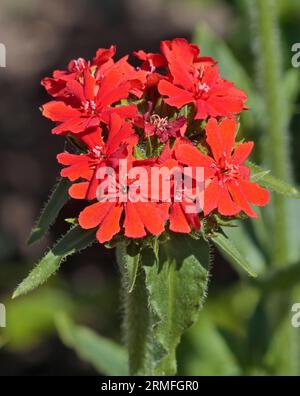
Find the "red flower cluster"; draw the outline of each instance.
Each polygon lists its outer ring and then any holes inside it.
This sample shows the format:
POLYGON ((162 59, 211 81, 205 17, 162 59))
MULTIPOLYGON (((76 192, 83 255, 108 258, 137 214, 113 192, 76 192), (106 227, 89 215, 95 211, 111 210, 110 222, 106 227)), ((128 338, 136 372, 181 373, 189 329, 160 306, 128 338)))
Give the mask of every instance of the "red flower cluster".
MULTIPOLYGON (((133 53, 141 62, 140 67, 133 67, 126 56, 117 61, 113 60, 117 48, 99 49, 91 62, 81 58, 71 61, 66 71, 55 71, 52 77, 43 78, 42 85, 54 99, 42 106, 43 115, 56 123, 52 133, 71 137, 70 141, 75 142, 77 151, 58 154, 58 162, 65 166, 60 174, 73 182, 69 192, 72 198, 92 201, 80 214, 78 219, 80 226, 86 229, 98 227, 97 238, 100 242, 110 241, 114 235, 122 232, 128 238, 141 238, 148 234, 159 235, 167 228, 175 232, 187 233, 199 228, 203 217, 216 213, 223 216, 235 216, 242 211, 251 217, 257 216, 250 205, 265 205, 269 199, 269 194, 265 189, 250 181, 250 171, 244 164, 252 149, 254 143, 236 143, 237 117, 245 108, 246 94, 221 77, 215 60, 208 57, 201 57, 199 48, 183 39, 161 42, 161 54, 139 52, 133 53), (126 160, 126 175, 130 172, 134 175, 137 167, 143 167, 148 176, 153 167, 184 169, 188 167, 202 167, 204 171, 204 208, 200 214, 186 210, 187 202, 176 200, 175 177, 170 178, 170 197, 167 201, 163 200, 160 193, 155 201, 122 199, 122 194, 126 194, 131 186, 141 191, 143 182, 138 176, 124 177, 121 160, 126 160), (97 192, 100 184, 107 177, 98 173, 104 166, 115 171, 115 188, 119 193, 116 201, 102 201, 97 192)), ((151 175, 146 189, 151 189, 151 175)), ((196 206, 196 199, 191 199, 190 204, 196 206)), ((196 183, 192 177, 192 187, 196 183)))

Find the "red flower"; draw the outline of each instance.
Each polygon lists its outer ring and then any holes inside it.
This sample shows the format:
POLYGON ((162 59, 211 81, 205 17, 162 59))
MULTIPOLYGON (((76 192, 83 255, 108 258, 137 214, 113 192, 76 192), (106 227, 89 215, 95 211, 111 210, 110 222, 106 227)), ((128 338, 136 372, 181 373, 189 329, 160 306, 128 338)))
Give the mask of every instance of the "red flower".
POLYGON ((133 52, 134 56, 135 56, 143 62, 140 69, 152 72, 156 71, 157 68, 167 66, 167 62, 165 58, 165 57, 160 54, 154 53, 147 53, 142 50, 137 51, 133 52))
MULTIPOLYGON (((92 200, 96 199, 97 189, 101 181, 97 177, 97 172, 100 167, 110 167, 115 169, 118 178, 116 183, 117 193, 127 191, 128 186, 137 180, 128 180, 124 181, 119 179, 119 159, 126 159, 128 170, 135 165, 132 155, 132 149, 138 140, 137 136, 129 123, 125 122, 115 113, 110 116, 108 139, 104 144, 100 133, 98 137, 98 145, 91 147, 87 154, 78 155, 67 153, 58 154, 58 161, 62 164, 68 166, 61 171, 61 176, 69 178, 72 182, 82 178, 85 181, 73 184, 69 190, 70 196, 77 199, 85 199, 92 200)), ((79 223, 81 227, 86 229, 98 227, 97 238, 101 243, 108 241, 121 230, 121 223, 124 229, 125 236, 133 238, 140 238, 145 236, 147 232, 157 235, 163 232, 168 215, 168 204, 161 204, 154 202, 123 202, 118 198, 113 202, 97 202, 85 208, 80 214, 79 219, 79 223), (124 220, 121 216, 124 211, 124 220)), ((148 167, 151 161, 136 161, 136 165, 148 167)))
POLYGON ((76 80, 71 80, 67 81, 66 88, 69 94, 65 100, 47 102, 43 107, 43 115, 52 120, 60 124, 51 131, 56 134, 64 134, 70 132, 77 134, 85 131, 89 128, 99 127, 100 121, 108 122, 109 115, 112 111, 124 117, 133 117, 136 113, 136 108, 134 105, 124 106, 120 106, 114 109, 109 106, 128 96, 131 86, 130 81, 125 81, 123 75, 117 70, 112 70, 104 76, 100 84, 97 83, 96 79, 91 73, 89 69, 85 69, 82 83, 76 80))
POLYGON ((158 235, 164 231, 165 225, 168 215, 168 206, 151 202, 133 202, 129 201, 125 203, 121 202, 97 202, 85 208, 80 214, 79 219, 79 223, 82 228, 87 229, 98 227, 96 235, 97 239, 101 243, 108 241, 115 235, 120 232, 121 228, 120 223, 122 223, 125 236, 132 238, 141 238, 146 236, 148 231, 154 235, 158 235), (124 212, 124 220, 121 219, 124 212))
POLYGON ((240 143, 234 148, 237 124, 235 120, 231 119, 225 119, 218 124, 215 119, 210 119, 207 124, 206 129, 207 142, 212 152, 212 156, 202 154, 196 147, 189 144, 179 145, 175 150, 175 155, 178 160, 184 164, 192 166, 201 166, 205 168, 205 178, 207 182, 205 190, 204 211, 205 216, 215 209, 221 214, 225 216, 231 216, 243 211, 250 217, 258 217, 249 204, 264 206, 269 202, 269 192, 255 183, 250 181, 250 169, 243 164, 248 157, 253 147, 253 142, 240 143))
POLYGON ((136 96, 140 97, 144 94, 146 90, 154 87, 157 88, 158 82, 162 79, 166 77, 157 71, 157 69, 164 67, 167 65, 166 59, 161 54, 151 53, 147 53, 142 50, 133 52, 133 55, 143 62, 140 67, 138 67, 136 72, 140 77, 143 86, 141 92, 136 96))
POLYGON ((172 41, 163 41, 161 47, 162 51, 168 62, 168 66, 170 71, 170 81, 162 80, 159 82, 158 89, 161 94, 168 97, 164 99, 166 103, 179 109, 187 104, 194 103, 196 110, 195 119, 205 119, 209 116, 214 117, 223 116, 230 117, 241 112, 244 108, 244 103, 247 97, 244 92, 234 87, 233 83, 226 81, 220 77, 218 68, 214 66, 215 62, 210 58, 204 58, 198 57, 200 49, 183 39, 176 39, 172 41))
POLYGON ((102 48, 97 51, 96 55, 91 63, 82 58, 75 59, 69 62, 68 69, 66 70, 58 70, 54 71, 53 76, 44 78, 41 83, 45 88, 50 95, 57 98, 62 98, 68 95, 68 91, 66 87, 67 82, 71 80, 76 80, 80 81, 83 77, 84 72, 86 69, 90 69, 91 73, 95 73, 96 70, 98 76, 104 75, 114 64, 113 56, 115 55, 116 51, 116 46, 112 45, 109 49, 102 48))
MULTIPOLYGON (((169 227, 171 231, 182 233, 190 233, 193 229, 198 230, 201 226, 198 213, 196 211, 196 205, 194 201, 189 199, 183 195, 184 191, 179 188, 175 184, 174 176, 178 168, 183 175, 183 166, 177 160, 175 156, 176 148, 182 145, 192 144, 187 140, 179 137, 175 142, 173 147, 171 150, 169 143, 167 143, 161 155, 158 159, 157 162, 161 168, 166 167, 174 170, 170 181, 171 195, 169 218, 169 227), (182 193, 182 198, 180 201, 176 200, 177 193, 182 193), (193 214, 189 211, 193 209, 193 214)), ((196 193, 194 189, 192 193, 196 193)), ((160 190, 160 195, 162 194, 160 190)))
MULTIPOLYGON (((129 189, 133 184, 137 185, 136 189, 140 189, 140 181, 138 177, 130 178, 123 178, 120 173, 116 174, 117 179, 114 185, 115 189, 115 193, 113 201, 104 200, 93 204, 85 208, 79 215, 79 223, 82 228, 86 229, 98 227, 96 238, 102 243, 110 240, 113 236, 121 231, 121 225, 124 230, 124 236, 131 238, 141 238, 146 236, 148 232, 153 235, 157 235, 163 232, 165 228, 165 224, 168 218, 168 213, 169 203, 163 203, 151 202, 148 200, 143 201, 131 199, 129 194, 124 202, 122 195, 127 193, 129 189)), ((145 163, 145 170, 150 170, 146 159, 145 161, 137 161, 140 168, 145 163)), ((135 167, 134 161, 127 169, 129 171, 135 167)))
POLYGON ((68 166, 61 171, 61 176, 69 178, 70 182, 81 178, 86 181, 73 184, 69 190, 70 196, 74 198, 91 200, 96 198, 96 191, 99 182, 96 177, 98 169, 102 166, 108 166, 114 168, 118 166, 118 160, 126 158, 129 162, 133 160, 132 153, 133 146, 137 144, 138 138, 131 125, 123 120, 116 114, 110 115, 110 121, 108 126, 109 132, 106 143, 103 142, 100 127, 97 134, 95 133, 87 154, 80 155, 67 153, 67 152, 57 155, 58 163, 68 166))

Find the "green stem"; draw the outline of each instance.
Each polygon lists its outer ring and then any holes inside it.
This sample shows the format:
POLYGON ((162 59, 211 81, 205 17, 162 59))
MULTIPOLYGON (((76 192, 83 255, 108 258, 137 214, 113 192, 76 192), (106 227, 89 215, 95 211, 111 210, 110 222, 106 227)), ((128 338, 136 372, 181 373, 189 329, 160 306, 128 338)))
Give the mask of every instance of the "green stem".
POLYGON ((145 372, 149 327, 149 316, 147 294, 145 283, 145 273, 139 264, 133 285, 130 277, 131 267, 137 265, 136 260, 140 261, 140 252, 133 256, 128 255, 125 243, 120 243, 117 247, 116 251, 117 255, 117 260, 120 268, 122 283, 122 302, 124 309, 124 315, 123 328, 125 340, 128 349, 129 357, 129 369, 130 375, 143 375, 148 374, 145 372))
MULTIPOLYGON (((257 72, 260 85, 261 93, 264 99, 265 109, 265 124, 266 132, 262 146, 262 156, 266 164, 275 176, 281 179, 286 180, 290 179, 289 153, 288 136, 288 128, 285 107, 284 93, 282 80, 281 49, 277 24, 276 5, 274 0, 250 0, 248 2, 251 12, 253 18, 254 36, 258 40, 255 44, 257 66, 257 72)), ((286 205, 285 198, 279 195, 274 195, 272 200, 273 204, 273 213, 271 226, 273 238, 272 244, 273 248, 271 255, 273 264, 286 264, 288 249, 286 205)))
POLYGON ((124 332, 129 354, 129 370, 131 375, 175 375, 177 366, 176 361, 176 350, 183 333, 197 320, 199 312, 205 297, 208 279, 208 269, 210 261, 209 248, 204 240, 195 240, 185 235, 170 234, 168 240, 161 243, 157 258, 155 250, 144 246, 142 251, 139 246, 119 244, 117 248, 117 257, 122 276, 124 313, 124 332))

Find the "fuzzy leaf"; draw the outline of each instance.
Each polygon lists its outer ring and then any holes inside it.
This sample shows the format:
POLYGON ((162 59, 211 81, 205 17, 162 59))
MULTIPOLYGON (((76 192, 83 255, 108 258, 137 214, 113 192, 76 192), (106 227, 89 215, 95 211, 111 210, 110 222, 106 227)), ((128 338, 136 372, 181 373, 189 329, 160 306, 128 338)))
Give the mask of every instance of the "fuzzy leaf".
POLYGON ((71 184, 69 180, 65 178, 61 178, 57 184, 54 188, 47 203, 42 211, 37 223, 32 230, 30 236, 28 240, 28 244, 32 244, 40 239, 46 234, 48 230, 51 225, 55 220, 58 214, 62 208, 67 202, 69 198, 68 191, 71 184))
POLYGON ((211 237, 211 239, 222 255, 224 255, 226 259, 228 259, 232 264, 241 266, 250 276, 255 277, 257 276, 256 272, 252 268, 244 256, 243 257, 231 240, 221 233, 215 232, 211 237))
MULTIPOLYGON (((258 180, 259 184, 264 187, 280 194, 293 198, 298 199, 300 198, 300 194, 298 190, 297 189, 286 182, 279 179, 275 177, 268 173, 267 174, 260 176, 258 180)), ((262 168, 255 164, 249 161, 247 161, 246 165, 250 168, 253 173, 253 176, 257 175, 261 175, 262 172, 265 172, 262 168)))
POLYGON ((160 246, 159 257, 159 263, 154 259, 151 266, 149 262, 144 267, 146 275, 146 287, 148 291, 148 302, 150 310, 151 332, 150 336, 151 341, 150 359, 151 363, 150 374, 155 375, 174 375, 176 371, 176 349, 185 330, 194 323, 205 298, 208 280, 208 272, 210 260, 208 244, 202 239, 196 240, 184 235, 171 234, 171 239, 160 246))
POLYGON ((74 349, 79 356, 84 360, 92 364, 99 373, 110 376, 121 376, 128 375, 128 360, 126 350, 120 345, 111 340, 99 335, 87 327, 75 325, 65 314, 61 313, 56 318, 56 323, 60 336, 65 344, 69 347, 74 349))
MULTIPOLYGON (((140 261, 140 251, 139 247, 134 244, 132 244, 128 246, 128 247, 123 253, 122 262, 125 267, 126 268, 124 268, 127 274, 128 283, 127 288, 128 286, 128 293, 131 293, 133 291, 135 284, 139 267, 140 261)), ((122 255, 122 247, 125 247, 121 244, 118 245, 118 250, 121 255, 122 255)), ((119 257, 119 261, 121 260, 119 257)))
POLYGON ((78 226, 76 226, 71 228, 41 260, 25 279, 21 283, 15 291, 12 298, 15 298, 25 294, 33 290, 47 281, 49 277, 55 273, 59 268, 62 262, 66 257, 87 247, 95 241, 95 229, 89 230, 87 231, 78 226))

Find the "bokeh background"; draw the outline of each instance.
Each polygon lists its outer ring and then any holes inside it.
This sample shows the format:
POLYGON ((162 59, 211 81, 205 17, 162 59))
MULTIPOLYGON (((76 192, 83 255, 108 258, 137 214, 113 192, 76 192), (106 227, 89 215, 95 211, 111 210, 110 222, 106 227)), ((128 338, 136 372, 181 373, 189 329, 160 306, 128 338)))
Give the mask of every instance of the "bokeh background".
MULTIPOLYGON (((1 195, 0 218, 0 302, 5 303, 7 310, 7 329, 0 329, 0 375, 96 375, 97 371, 63 344, 58 335, 55 324, 55 316, 60 311, 66 312, 77 322, 93 328, 99 333, 121 342, 120 326, 122 313, 119 294, 119 277, 113 251, 96 245, 64 263, 59 274, 45 286, 28 296, 12 301, 10 295, 44 251, 69 227, 64 218, 72 217, 81 208, 77 202, 69 202, 64 209, 60 219, 43 241, 28 248, 26 243, 31 227, 57 178, 60 170, 55 158, 64 148, 63 139, 51 135, 51 123, 42 117, 38 107, 49 99, 40 85, 40 80, 55 69, 64 69, 70 59, 80 57, 91 58, 98 48, 118 44, 118 56, 142 48, 146 51, 158 51, 160 40, 183 36, 192 41, 204 25, 225 44, 251 77, 250 81, 254 84, 255 62, 251 49, 252 39, 244 1, 207 0, 54 0, 46 2, 41 0, 0 0, 0 42, 5 44, 7 51, 7 68, 0 68, 0 129, 1 195)), ((299 338, 290 345, 292 358, 280 349, 287 336, 282 327, 291 327, 289 305, 285 306, 284 322, 276 333, 267 333, 274 342, 256 356, 252 365, 252 353, 270 325, 263 315, 251 322, 253 337, 244 334, 256 310, 260 294, 245 282, 228 262, 216 254, 216 261, 212 271, 208 301, 198 322, 185 336, 178 353, 179 370, 181 374, 201 375, 236 374, 296 374, 295 360, 300 368, 300 329, 294 330, 293 337, 299 338), (236 351, 243 350, 241 358, 236 351), (245 349, 246 338, 250 343, 245 349)), ((300 4, 298 0, 277 0, 281 33, 281 56, 286 71, 291 68, 291 44, 300 41, 300 4)), ((299 80, 295 76, 293 85, 298 85, 294 91, 290 125, 291 155, 296 182, 300 183, 300 133, 299 80)), ((246 119, 245 124, 246 135, 257 138, 256 124, 246 119)), ((272 309, 276 311, 285 297, 281 292, 272 299, 272 309)), ((300 232, 296 226, 294 236, 300 243, 300 232)), ((223 67, 230 67, 225 58, 223 67)))

